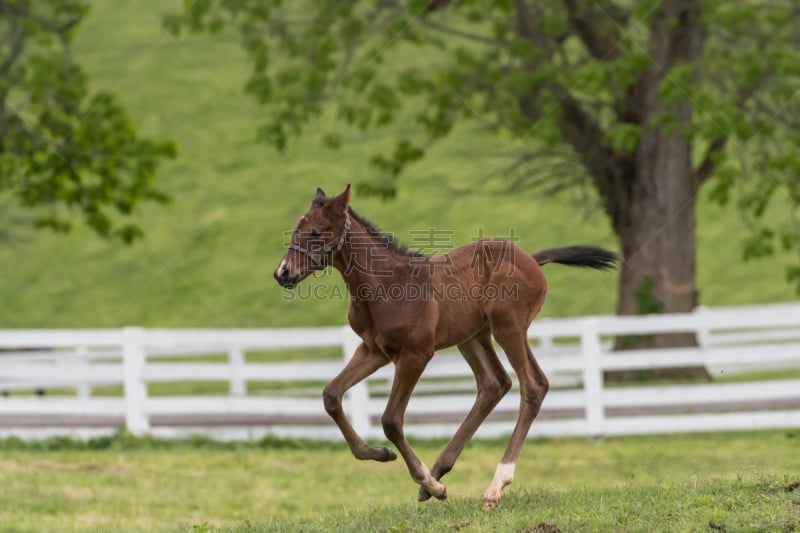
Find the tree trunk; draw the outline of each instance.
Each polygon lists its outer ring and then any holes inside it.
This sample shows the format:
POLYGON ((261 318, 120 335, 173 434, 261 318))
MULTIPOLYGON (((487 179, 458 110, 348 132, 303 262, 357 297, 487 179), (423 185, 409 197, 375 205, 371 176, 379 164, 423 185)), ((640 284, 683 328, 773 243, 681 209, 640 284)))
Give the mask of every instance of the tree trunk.
MULTIPOLYGON (((617 312, 622 315, 689 312, 697 305, 695 284, 696 251, 695 246, 695 199, 698 186, 693 182, 690 161, 690 145, 676 134, 668 138, 663 131, 652 130, 644 133, 638 156, 637 177, 624 210, 626 216, 620 217, 619 225, 615 228, 619 236, 624 260, 620 277, 617 312)), ((694 336, 690 334, 654 336, 650 345, 656 347, 682 346, 694 344, 694 336)))
MULTIPOLYGON (((699 57, 701 42, 698 7, 691 1, 663 3, 651 24, 651 40, 654 64, 639 80, 637 88, 641 121, 641 135, 631 170, 635 175, 617 182, 619 190, 615 193, 614 225, 621 244, 623 263, 619 284, 617 313, 622 315, 689 312, 698 304, 695 283, 696 258, 695 237, 695 201, 699 186, 692 167, 692 143, 685 137, 686 127, 691 123, 692 109, 688 97, 679 103, 666 104, 660 96, 659 87, 663 82, 667 69, 678 62, 691 63, 699 57), (675 116, 674 127, 668 128, 656 122, 665 112, 675 116)), ((616 348, 671 347, 697 345, 694 332, 617 338, 616 348)), ((653 377, 670 378, 711 378, 704 367, 692 367, 653 372, 653 377)))
MULTIPOLYGON (((647 51, 651 64, 615 103, 614 113, 620 123, 638 126, 639 137, 636 149, 631 152, 609 145, 602 125, 566 88, 557 86, 560 111, 557 124, 563 137, 579 155, 604 203, 620 241, 623 259, 618 296, 618 315, 691 311, 697 303, 695 284, 695 200, 701 180, 692 165, 692 141, 689 135, 692 122, 692 105, 689 92, 677 84, 686 79, 686 71, 676 67, 694 68, 701 56, 703 35, 700 17, 700 0, 672 0, 662 2, 646 17, 649 33, 647 51)), ((600 61, 608 60, 616 46, 606 46, 623 38, 610 27, 591 26, 592 17, 608 15, 597 11, 594 3, 568 2, 571 23, 589 52, 600 61)), ((696 346, 694 332, 617 338, 616 348, 696 346)), ((537 35, 529 23, 531 17, 524 0, 516 1, 519 35, 536 43, 537 35)), ((653 377, 709 377, 705 369, 699 368, 652 372, 653 377)), ((519 95, 520 110, 534 122, 540 118, 533 95, 519 95)), ((527 69, 533 73, 537 65, 531 64, 527 69)), ((634 372, 629 377, 638 378, 640 373, 634 372)))
MULTIPOLYGON (((651 132, 643 142, 640 151, 638 174, 626 213, 616 230, 620 239, 623 261, 619 283, 617 314, 625 315, 690 312, 697 304, 698 298, 695 283, 696 254, 695 239, 695 197, 698 187, 693 183, 687 143, 677 136, 665 138, 663 132, 651 132)), ((696 339, 693 332, 684 333, 618 337, 615 344, 616 349, 660 347, 696 346, 696 339)), ((664 379, 711 379, 704 366, 660 370, 649 373, 649 377, 664 379)), ((609 379, 624 380, 641 378, 640 372, 622 372, 609 375, 609 379)))

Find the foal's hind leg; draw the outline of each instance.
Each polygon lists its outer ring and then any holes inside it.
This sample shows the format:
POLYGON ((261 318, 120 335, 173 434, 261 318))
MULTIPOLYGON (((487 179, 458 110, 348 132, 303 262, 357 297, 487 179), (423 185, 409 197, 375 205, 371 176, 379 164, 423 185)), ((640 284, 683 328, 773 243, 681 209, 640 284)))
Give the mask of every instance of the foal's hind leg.
POLYGON ((512 481, 516 463, 533 421, 538 414, 543 400, 549 388, 549 382, 534 357, 528 344, 525 327, 511 323, 496 328, 493 332, 496 339, 504 349, 518 377, 521 397, 518 418, 509 443, 500 463, 497 468, 493 479, 484 496, 484 509, 491 509, 498 504, 503 488, 512 481))
POLYGON ((355 431, 342 408, 342 398, 345 392, 357 383, 361 381, 389 362, 387 358, 381 354, 372 352, 362 343, 345 367, 324 389, 323 394, 325 409, 339 427, 353 454, 358 459, 370 459, 384 462, 396 459, 394 452, 384 447, 378 448, 369 446, 355 431))
MULTIPOLYGON (((487 331, 479 336, 459 345, 458 348, 475 375, 477 386, 477 395, 472 408, 463 422, 436 460, 431 470, 431 475, 437 480, 450 471, 466 444, 488 415, 511 387, 512 382, 494 350, 489 332, 487 331)), ((423 501, 429 499, 431 495, 424 486, 420 486, 418 500, 423 501)))
POLYGON ((405 437, 403 430, 403 423, 406 409, 413 390, 432 354, 425 356, 409 353, 403 353, 396 359, 396 369, 392 387, 385 411, 382 417, 382 424, 386 437, 396 445, 399 452, 405 460, 412 478, 434 496, 440 499, 446 499, 446 487, 433 477, 428 469, 416 455, 405 437))

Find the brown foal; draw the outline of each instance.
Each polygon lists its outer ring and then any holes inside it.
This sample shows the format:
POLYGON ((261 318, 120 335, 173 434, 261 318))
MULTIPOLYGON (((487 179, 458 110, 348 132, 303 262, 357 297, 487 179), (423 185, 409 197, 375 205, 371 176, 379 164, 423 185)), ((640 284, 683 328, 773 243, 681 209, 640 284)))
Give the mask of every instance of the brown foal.
POLYGON ((355 458, 389 461, 397 458, 389 448, 369 446, 354 430, 342 408, 342 397, 348 389, 391 361, 395 366, 395 375, 381 423, 386 436, 397 448, 419 488, 419 500, 446 498, 446 489, 439 479, 448 472, 481 423, 513 385, 492 345, 492 336, 503 349, 518 378, 521 397, 518 418, 507 447, 484 497, 484 509, 497 506, 503 488, 512 481, 515 465, 534 418, 538 414, 549 385, 527 342, 527 329, 543 305, 547 283, 540 266, 550 262, 606 270, 614 268, 617 257, 612 253, 598 247, 576 246, 546 250, 532 255, 505 240, 480 240, 433 258, 403 248, 350 209, 351 191, 349 184, 342 194, 329 199, 319 188, 310 208, 301 218, 286 252, 274 274, 281 286, 291 289, 311 273, 332 266, 341 272, 352 299, 347 320, 363 341, 345 367, 323 390, 324 406, 341 431, 355 458), (456 345, 474 373, 477 384, 477 396, 469 413, 429 471, 412 449, 403 432, 404 415, 413 390, 436 350, 456 345))

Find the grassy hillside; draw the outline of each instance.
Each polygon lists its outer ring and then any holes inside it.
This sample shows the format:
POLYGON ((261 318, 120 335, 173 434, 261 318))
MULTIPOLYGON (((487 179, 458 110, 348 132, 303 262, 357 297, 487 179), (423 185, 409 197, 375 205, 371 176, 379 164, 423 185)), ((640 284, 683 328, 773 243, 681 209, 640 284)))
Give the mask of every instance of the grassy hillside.
MULTIPOLYGON (((286 298, 271 276, 282 253, 283 231, 293 227, 319 185, 330 193, 369 176, 368 159, 379 147, 393 143, 391 131, 384 135, 345 134, 341 152, 324 151, 318 135, 310 134, 283 156, 255 142, 255 133, 263 112, 241 93, 247 65, 234 33, 173 39, 161 27, 161 16, 181 2, 100 0, 91 2, 92 14, 79 30, 75 51, 97 87, 117 91, 144 134, 178 141, 180 157, 160 170, 161 186, 176 198, 172 207, 147 207, 140 213, 147 239, 131 247, 102 241, 83 228, 66 237, 30 229, 30 214, 0 195, 0 328, 20 327, 201 326, 282 326, 344 323, 347 303, 341 300, 286 298)), ((408 243, 410 228, 454 229, 454 244, 463 244, 482 229, 486 235, 505 236, 511 227, 530 251, 578 242, 617 247, 604 215, 583 210, 576 194, 544 199, 532 193, 513 196, 452 195, 452 184, 474 183, 498 165, 492 154, 509 149, 503 141, 485 135, 477 124, 465 124, 406 175, 398 200, 385 204, 355 196, 354 208, 408 243)), ((782 258, 742 264, 738 239, 744 230, 734 210, 723 211, 701 200, 699 218, 699 284, 702 304, 716 305, 791 299, 791 288, 784 283, 782 258)), ((555 316, 613 312, 615 302, 615 277, 554 266, 547 269, 550 289, 544 315, 555 316)), ((305 283, 312 285, 339 283, 338 274, 305 283)), ((330 122, 325 119, 311 131, 321 131, 330 122)))

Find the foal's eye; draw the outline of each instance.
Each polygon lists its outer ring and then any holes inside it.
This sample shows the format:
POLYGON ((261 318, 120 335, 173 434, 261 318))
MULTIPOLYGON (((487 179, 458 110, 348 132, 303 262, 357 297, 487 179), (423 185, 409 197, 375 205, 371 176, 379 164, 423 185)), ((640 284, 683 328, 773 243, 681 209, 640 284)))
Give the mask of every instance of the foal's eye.
POLYGON ((310 235, 313 237, 318 237, 321 235, 318 229, 314 228, 312 230, 311 228, 310 235))

